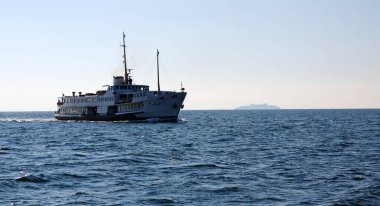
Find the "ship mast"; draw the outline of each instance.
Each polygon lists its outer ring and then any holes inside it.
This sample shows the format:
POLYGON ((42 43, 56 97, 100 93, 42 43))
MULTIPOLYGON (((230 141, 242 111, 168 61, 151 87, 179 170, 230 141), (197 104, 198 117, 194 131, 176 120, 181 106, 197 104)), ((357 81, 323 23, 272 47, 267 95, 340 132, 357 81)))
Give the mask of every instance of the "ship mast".
POLYGON ((123 45, 121 45, 123 48, 124 53, 123 58, 124 56, 124 61, 123 61, 124 63, 125 75, 124 79, 125 77, 125 84, 129 85, 127 84, 129 84, 128 81, 129 80, 128 75, 127 66, 126 51, 125 39, 125 35, 123 31, 123 45))
POLYGON ((158 91, 160 91, 160 87, 159 72, 159 51, 157 48, 157 72, 158 86, 158 91))

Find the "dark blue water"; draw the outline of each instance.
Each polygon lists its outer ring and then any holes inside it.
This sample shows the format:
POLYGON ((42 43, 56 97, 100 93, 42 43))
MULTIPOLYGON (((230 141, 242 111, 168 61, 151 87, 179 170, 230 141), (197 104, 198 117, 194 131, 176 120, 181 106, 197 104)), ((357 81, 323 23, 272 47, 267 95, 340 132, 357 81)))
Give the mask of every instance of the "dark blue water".
POLYGON ((19 113, 0 113, 0 205, 380 205, 380 110, 281 110, 277 111, 181 111, 181 120, 177 123, 133 122, 63 122, 53 120, 51 112, 19 113))

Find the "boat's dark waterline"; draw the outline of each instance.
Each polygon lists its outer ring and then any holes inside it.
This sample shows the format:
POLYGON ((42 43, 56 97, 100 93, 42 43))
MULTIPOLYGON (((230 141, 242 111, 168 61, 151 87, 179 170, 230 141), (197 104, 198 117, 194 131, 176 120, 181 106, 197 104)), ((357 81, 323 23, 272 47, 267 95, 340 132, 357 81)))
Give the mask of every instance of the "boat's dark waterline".
MULTIPOLYGON (((156 117, 138 117, 134 114, 125 114, 123 115, 113 115, 97 116, 99 115, 93 116, 56 116, 54 117, 58 120, 69 121, 69 120, 76 121, 135 121, 142 120, 153 119, 156 117)), ((172 121, 174 122, 178 120, 178 116, 164 116, 166 117, 162 117, 156 118, 161 121, 172 121)))

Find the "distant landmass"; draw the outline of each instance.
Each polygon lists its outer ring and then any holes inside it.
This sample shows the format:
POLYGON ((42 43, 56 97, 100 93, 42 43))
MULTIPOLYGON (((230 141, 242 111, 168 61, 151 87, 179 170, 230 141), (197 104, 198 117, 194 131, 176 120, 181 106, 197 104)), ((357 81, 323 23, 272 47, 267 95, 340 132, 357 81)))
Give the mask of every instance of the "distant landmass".
POLYGON ((272 110, 281 109, 281 108, 275 105, 261 104, 249 104, 251 105, 237 107, 236 110, 272 110))

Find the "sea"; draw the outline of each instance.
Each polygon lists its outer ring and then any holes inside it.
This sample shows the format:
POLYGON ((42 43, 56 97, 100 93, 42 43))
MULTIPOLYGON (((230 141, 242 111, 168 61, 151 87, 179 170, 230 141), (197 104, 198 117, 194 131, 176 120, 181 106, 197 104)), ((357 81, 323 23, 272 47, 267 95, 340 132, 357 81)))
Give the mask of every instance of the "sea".
POLYGON ((343 206, 356 205, 380 205, 380 109, 353 110, 284 110, 244 111, 236 110, 214 111, 181 111, 178 122, 162 122, 154 120, 126 122, 55 121, 53 112, 0 112, 0 205, 183 205, 339 205, 343 206))

